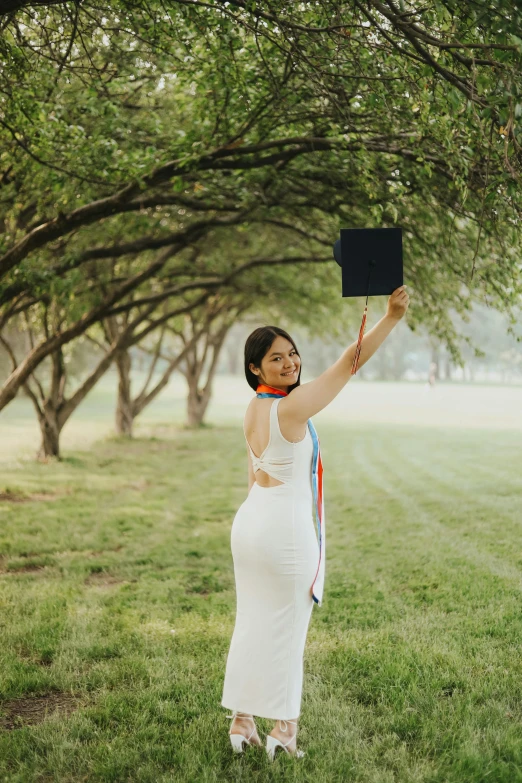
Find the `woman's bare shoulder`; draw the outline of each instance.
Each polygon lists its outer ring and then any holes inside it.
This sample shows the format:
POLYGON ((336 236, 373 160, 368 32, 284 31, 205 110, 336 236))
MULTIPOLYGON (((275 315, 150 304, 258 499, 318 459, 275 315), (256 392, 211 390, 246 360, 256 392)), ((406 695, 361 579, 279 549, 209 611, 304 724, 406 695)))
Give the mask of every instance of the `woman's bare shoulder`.
POLYGON ((300 422, 301 420, 306 421, 303 417, 299 406, 296 402, 294 398, 292 398, 292 391, 286 397, 281 398, 278 407, 279 418, 287 421, 300 422))
POLYGON ((248 404, 245 413, 244 417, 245 421, 255 419, 259 411, 266 407, 270 407, 270 405, 273 401, 273 398, 261 398, 253 397, 248 404))

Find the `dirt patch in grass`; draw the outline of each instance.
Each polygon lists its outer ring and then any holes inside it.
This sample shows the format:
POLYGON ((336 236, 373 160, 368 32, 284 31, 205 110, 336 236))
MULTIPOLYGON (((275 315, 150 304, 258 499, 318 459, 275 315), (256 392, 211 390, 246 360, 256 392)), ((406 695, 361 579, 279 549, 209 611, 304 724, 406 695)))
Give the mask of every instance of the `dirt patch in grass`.
POLYGON ((118 552, 122 550, 124 546, 120 544, 115 547, 106 549, 98 550, 90 550, 87 556, 89 557, 93 557, 97 556, 102 555, 108 552, 118 552))
POLYGON ((0 704, 0 709, 4 714, 0 716, 0 727, 7 730, 12 730, 23 726, 41 723, 49 716, 57 712, 67 716, 82 706, 84 702, 77 696, 62 692, 53 692, 45 695, 24 697, 8 701, 0 704))
POLYGON ((84 581, 84 584, 94 586, 105 588, 109 588, 118 584, 128 583, 129 580, 125 580, 114 576, 109 573, 104 571, 91 573, 84 581))
POLYGON ((23 502, 27 499, 25 496, 19 493, 15 493, 10 491, 0 491, 0 502, 4 501, 9 502, 23 502))
POLYGON ((31 564, 26 565, 18 565, 10 566, 6 569, 5 573, 17 574, 22 573, 35 573, 44 571, 47 567, 43 565, 31 564))
POLYGON ((10 559, 7 557, 0 557, 0 574, 5 575, 30 574, 34 574, 45 575, 54 564, 52 560, 42 559, 40 562, 36 561, 24 563, 20 555, 20 558, 10 559))
POLYGON ((38 493, 25 493, 20 491, 4 490, 0 490, 0 502, 23 503, 35 501, 46 501, 55 499, 66 493, 62 492, 46 493, 36 492, 38 493))
POLYGON ((98 550, 87 549, 83 550, 79 549, 73 550, 65 550, 53 552, 51 554, 56 557, 60 558, 75 557, 91 558, 103 555, 107 553, 118 552, 124 548, 121 544, 111 548, 98 550))

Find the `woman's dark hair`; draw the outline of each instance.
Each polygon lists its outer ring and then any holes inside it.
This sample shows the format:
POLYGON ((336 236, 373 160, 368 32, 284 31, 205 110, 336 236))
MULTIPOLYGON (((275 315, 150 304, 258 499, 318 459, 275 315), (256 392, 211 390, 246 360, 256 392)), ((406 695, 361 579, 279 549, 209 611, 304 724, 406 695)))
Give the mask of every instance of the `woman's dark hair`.
MULTIPOLYGON (((244 358, 245 373, 246 379, 250 387, 255 391, 260 382, 260 378, 249 369, 250 362, 259 369, 263 358, 267 353, 277 336, 282 336, 289 340, 292 344, 297 354, 300 355, 294 341, 286 331, 281 328, 274 326, 264 326, 256 329, 249 335, 245 343, 244 358)), ((289 393, 296 387, 300 385, 301 367, 296 381, 288 390, 289 393)))

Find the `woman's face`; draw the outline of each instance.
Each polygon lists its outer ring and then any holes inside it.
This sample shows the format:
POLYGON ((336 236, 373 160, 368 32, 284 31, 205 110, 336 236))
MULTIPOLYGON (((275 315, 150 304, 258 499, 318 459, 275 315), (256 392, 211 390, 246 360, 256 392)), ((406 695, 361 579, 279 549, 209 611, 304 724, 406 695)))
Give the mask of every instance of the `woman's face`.
POLYGON ((260 368, 255 368, 252 363, 249 365, 252 372, 258 376, 259 383, 263 383, 286 391, 288 387, 296 383, 299 374, 301 362, 299 356, 290 341, 285 337, 278 335, 273 342, 266 355, 263 357, 260 368))

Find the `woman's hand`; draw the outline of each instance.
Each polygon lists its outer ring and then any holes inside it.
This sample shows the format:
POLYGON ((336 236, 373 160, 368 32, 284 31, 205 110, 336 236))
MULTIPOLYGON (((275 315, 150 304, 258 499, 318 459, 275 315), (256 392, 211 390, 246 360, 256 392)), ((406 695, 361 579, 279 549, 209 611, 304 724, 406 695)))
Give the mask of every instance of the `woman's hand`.
POLYGON ((386 315, 399 321, 405 314, 409 305, 409 297, 407 291, 405 290, 405 286, 401 286, 394 291, 389 298, 387 305, 387 310, 386 315))

